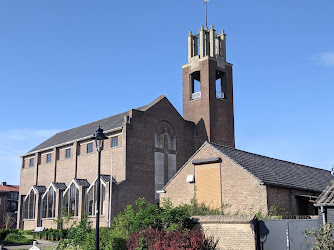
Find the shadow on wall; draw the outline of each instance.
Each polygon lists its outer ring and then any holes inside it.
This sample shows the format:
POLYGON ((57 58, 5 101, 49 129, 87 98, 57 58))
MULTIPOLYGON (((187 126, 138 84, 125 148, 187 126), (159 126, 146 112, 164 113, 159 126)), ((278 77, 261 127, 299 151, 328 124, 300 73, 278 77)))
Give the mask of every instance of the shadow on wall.
POLYGON ((206 125, 203 119, 201 118, 197 124, 196 123, 197 136, 199 136, 201 140, 200 144, 205 143, 203 142, 208 141, 208 137, 206 129, 206 125))

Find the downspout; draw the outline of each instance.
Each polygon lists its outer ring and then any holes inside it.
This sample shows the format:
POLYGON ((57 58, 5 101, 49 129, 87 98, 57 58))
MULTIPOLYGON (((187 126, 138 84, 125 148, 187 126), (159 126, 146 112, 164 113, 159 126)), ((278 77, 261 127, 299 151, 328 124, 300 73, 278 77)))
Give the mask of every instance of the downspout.
POLYGON ((325 228, 326 222, 326 220, 324 208, 322 205, 320 208, 321 209, 323 224, 323 228, 325 228))
POLYGON ((109 229, 111 226, 111 213, 112 197, 112 190, 113 178, 112 173, 113 157, 113 152, 111 155, 111 168, 110 181, 109 185, 110 183, 110 187, 109 194, 110 192, 109 207, 109 212, 108 210, 109 216, 108 225, 109 229))

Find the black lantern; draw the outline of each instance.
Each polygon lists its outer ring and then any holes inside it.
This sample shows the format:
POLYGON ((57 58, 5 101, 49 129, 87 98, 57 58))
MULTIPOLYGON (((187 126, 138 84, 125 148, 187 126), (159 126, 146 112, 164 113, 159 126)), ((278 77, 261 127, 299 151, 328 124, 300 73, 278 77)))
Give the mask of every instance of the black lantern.
POLYGON ((108 137, 103 133, 103 129, 100 128, 100 125, 99 127, 96 131, 93 136, 95 138, 96 148, 98 152, 102 152, 101 151, 103 147, 104 139, 108 139, 108 137))
POLYGON ((103 148, 104 139, 105 139, 109 138, 103 133, 103 129, 100 128, 100 125, 99 127, 94 134, 93 137, 95 140, 96 144, 96 148, 98 152, 98 167, 97 186, 97 196, 96 215, 96 238, 95 249, 98 250, 99 250, 99 226, 100 206, 100 169, 101 155, 101 151, 103 148))

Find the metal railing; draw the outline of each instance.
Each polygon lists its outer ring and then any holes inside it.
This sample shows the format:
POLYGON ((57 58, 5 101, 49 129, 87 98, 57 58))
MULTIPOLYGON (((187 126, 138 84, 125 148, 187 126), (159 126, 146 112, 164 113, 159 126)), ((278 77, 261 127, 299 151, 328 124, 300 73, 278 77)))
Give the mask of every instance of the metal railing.
POLYGON ((201 91, 197 92, 196 92, 192 94, 192 100, 199 99, 201 98, 201 91))

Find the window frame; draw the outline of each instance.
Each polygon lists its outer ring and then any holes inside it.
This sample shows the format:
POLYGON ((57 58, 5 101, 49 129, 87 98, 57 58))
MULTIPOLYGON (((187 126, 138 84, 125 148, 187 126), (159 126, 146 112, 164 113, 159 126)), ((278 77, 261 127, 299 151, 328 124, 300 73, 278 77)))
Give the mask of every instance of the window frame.
POLYGON ((70 159, 71 157, 71 148, 66 148, 65 151, 65 159, 70 159))
POLYGON ((73 216, 74 217, 78 217, 79 213, 79 207, 80 191, 78 186, 73 182, 69 185, 69 186, 64 192, 62 196, 62 203, 61 208, 64 209, 64 208, 67 210, 68 214, 73 216), (72 209, 71 205, 73 202, 74 199, 74 208, 72 209), (72 188, 73 186, 73 190, 72 188), (73 211, 73 215, 72 213, 73 211))
POLYGON ((86 153, 89 154, 93 153, 93 142, 85 144, 87 145, 86 148, 86 153))
POLYGON ((34 167, 34 158, 30 158, 29 161, 29 167, 34 167))
POLYGON ((33 189, 31 189, 28 194, 24 199, 23 206, 24 210, 23 215, 23 219, 26 220, 31 220, 35 219, 36 203, 36 194, 33 189))
MULTIPOLYGON (((96 179, 87 190, 85 194, 85 214, 86 214, 90 217, 96 217, 97 199, 97 179, 96 179)), ((106 185, 100 178, 100 216, 105 216, 106 211, 106 185)))
POLYGON ((118 141, 119 142, 118 138, 119 136, 118 135, 116 136, 111 137, 111 148, 115 148, 119 146, 119 145, 118 141), (116 145, 114 145, 114 140, 116 143, 116 145))
POLYGON ((52 155, 53 154, 49 153, 47 154, 46 155, 46 163, 51 163, 52 159, 52 155))
POLYGON ((42 197, 41 214, 41 218, 44 219, 51 219, 55 218, 56 204, 56 189, 51 185, 42 197), (51 203, 51 208, 50 206, 51 203), (52 195, 50 195, 51 193, 52 195), (51 198, 49 197, 51 196, 51 198), (51 217, 50 215, 51 213, 51 217))

